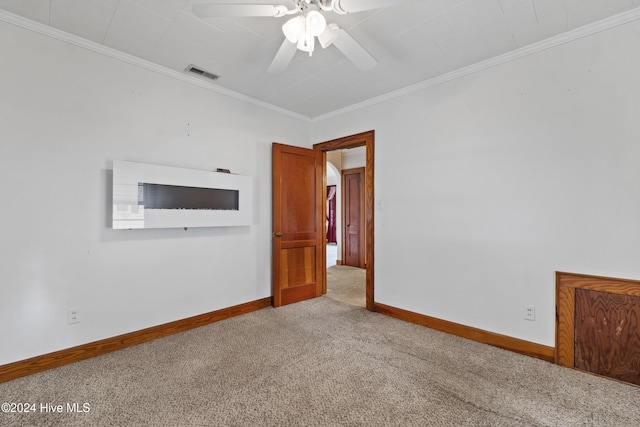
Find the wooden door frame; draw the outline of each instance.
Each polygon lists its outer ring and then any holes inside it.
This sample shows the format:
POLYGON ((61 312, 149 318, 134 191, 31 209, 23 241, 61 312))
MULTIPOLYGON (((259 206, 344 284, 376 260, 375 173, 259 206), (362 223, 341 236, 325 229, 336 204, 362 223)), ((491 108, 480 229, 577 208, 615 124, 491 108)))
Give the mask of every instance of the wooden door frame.
POLYGON ((359 174, 361 181, 359 191, 359 199, 358 203, 359 209, 359 220, 360 226, 358 243, 359 247, 359 262, 357 267, 362 268, 366 268, 366 240, 365 214, 364 210, 365 202, 365 177, 366 167, 357 168, 343 169, 341 173, 342 195, 341 199, 342 207, 341 212, 342 230, 341 234, 342 242, 341 253, 342 265, 350 265, 346 263, 346 253, 348 230, 346 214, 348 204, 347 197, 346 183, 345 176, 351 174, 359 174))
MULTIPOLYGON (((374 311, 375 302, 374 299, 374 134, 374 130, 370 130, 365 132, 320 143, 314 144, 313 149, 322 151, 323 163, 322 161, 323 175, 323 185, 326 189, 326 152, 330 151, 354 148, 366 146, 365 193, 365 203, 364 207, 365 213, 366 289, 366 309, 370 311, 374 311)), ((323 226, 323 245, 324 249, 322 254, 324 265, 326 266, 326 230, 323 226)), ((323 291, 326 293, 326 268, 324 269, 323 291)), ((326 190, 323 194, 323 206, 326 206, 326 190)))

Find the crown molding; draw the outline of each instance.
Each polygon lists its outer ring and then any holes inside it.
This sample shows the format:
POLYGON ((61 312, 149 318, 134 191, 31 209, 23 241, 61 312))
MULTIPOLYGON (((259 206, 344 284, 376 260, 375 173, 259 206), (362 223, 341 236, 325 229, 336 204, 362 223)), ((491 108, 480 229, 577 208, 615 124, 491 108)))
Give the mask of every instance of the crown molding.
POLYGON ((89 51, 109 57, 137 67, 205 89, 233 99, 263 108, 307 122, 311 122, 311 118, 307 116, 279 107, 267 102, 233 91, 203 80, 197 77, 188 75, 166 67, 134 56, 100 44, 48 26, 42 23, 30 20, 0 9, 0 20, 24 29, 85 49, 89 51))
POLYGON ((321 115, 313 117, 311 121, 315 123, 368 107, 380 103, 420 91, 424 89, 438 85, 521 58, 603 31, 640 19, 640 7, 639 7, 572 30, 554 37, 540 41, 489 59, 407 87, 394 91, 321 115))
POLYGON ((300 120, 311 123, 319 122, 390 100, 410 94, 515 60, 603 31, 640 19, 640 7, 639 7, 599 21, 580 27, 554 37, 531 44, 521 48, 422 82, 363 101, 319 116, 309 117, 258 99, 233 91, 203 80, 125 53, 114 49, 53 28, 41 23, 24 18, 6 11, 0 10, 0 20, 20 27, 138 67, 190 84, 215 92, 221 95, 279 113, 300 120))

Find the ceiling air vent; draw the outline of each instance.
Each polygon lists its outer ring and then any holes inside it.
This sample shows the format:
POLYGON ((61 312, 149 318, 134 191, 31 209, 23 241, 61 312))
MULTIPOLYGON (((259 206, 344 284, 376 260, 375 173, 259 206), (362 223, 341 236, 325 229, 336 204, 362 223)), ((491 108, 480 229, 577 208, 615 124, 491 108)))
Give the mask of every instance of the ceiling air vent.
POLYGON ((215 80, 219 78, 219 76, 209 72, 203 70, 196 67, 192 65, 189 65, 185 70, 199 75, 212 80, 215 80))

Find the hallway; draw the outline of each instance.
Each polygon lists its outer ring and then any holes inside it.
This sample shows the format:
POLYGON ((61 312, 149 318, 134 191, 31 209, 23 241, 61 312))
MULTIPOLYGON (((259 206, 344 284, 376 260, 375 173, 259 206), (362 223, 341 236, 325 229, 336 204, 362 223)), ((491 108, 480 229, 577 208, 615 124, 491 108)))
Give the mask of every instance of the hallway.
POLYGON ((327 245, 327 276, 327 296, 335 300, 359 307, 366 307, 366 270, 355 267, 336 265, 337 255, 337 245, 327 245))

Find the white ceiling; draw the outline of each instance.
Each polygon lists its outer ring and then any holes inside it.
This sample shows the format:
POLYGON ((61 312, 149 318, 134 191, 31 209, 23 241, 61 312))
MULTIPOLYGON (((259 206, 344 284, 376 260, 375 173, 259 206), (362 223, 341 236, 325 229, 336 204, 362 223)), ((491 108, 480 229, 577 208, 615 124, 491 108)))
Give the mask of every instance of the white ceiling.
POLYGON ((286 72, 276 75, 267 74, 266 70, 284 38, 280 27, 288 18, 231 18, 199 19, 190 11, 193 3, 259 3, 292 5, 288 0, 0 0, 0 9, 181 72, 191 64, 221 77, 214 84, 309 117, 316 117, 412 85, 549 38, 640 6, 640 0, 415 0, 382 9, 343 15, 326 12, 328 22, 336 22, 375 57, 379 63, 374 69, 366 72, 360 71, 333 46, 323 49, 318 46, 312 57, 298 51, 286 72))

